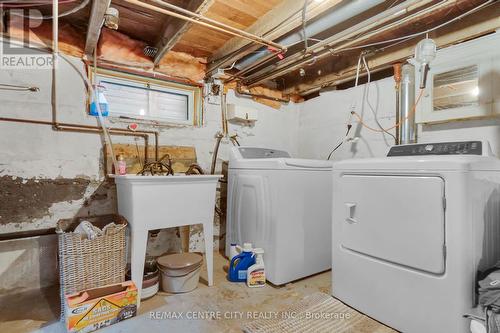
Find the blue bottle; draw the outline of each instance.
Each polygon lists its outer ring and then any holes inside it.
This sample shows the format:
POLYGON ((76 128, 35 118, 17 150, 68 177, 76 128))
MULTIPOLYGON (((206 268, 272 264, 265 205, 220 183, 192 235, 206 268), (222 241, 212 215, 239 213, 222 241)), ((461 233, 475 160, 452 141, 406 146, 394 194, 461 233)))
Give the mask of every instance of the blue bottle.
POLYGON ((253 254, 252 243, 244 243, 241 253, 232 258, 229 266, 228 275, 228 280, 234 282, 246 282, 247 276, 247 269, 251 266, 255 264, 255 257, 253 254))
POLYGON ((109 115, 109 105, 102 89, 98 87, 94 88, 96 89, 94 96, 93 94, 93 99, 90 105, 90 110, 89 115, 94 116, 98 116, 97 104, 99 105, 99 109, 103 117, 105 117, 109 115))

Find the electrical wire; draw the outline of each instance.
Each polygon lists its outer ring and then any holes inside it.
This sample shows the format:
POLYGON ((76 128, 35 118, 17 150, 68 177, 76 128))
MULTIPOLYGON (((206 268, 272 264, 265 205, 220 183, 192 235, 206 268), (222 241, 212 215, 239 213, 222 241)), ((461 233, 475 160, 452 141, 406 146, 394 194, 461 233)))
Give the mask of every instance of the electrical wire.
MULTIPOLYGON (((380 49, 382 50, 384 49, 412 39, 419 36, 424 35, 441 28, 465 17, 473 13, 489 6, 493 4, 499 0, 488 0, 480 5, 475 7, 470 10, 443 23, 436 26, 423 31, 399 37, 387 40, 356 46, 345 48, 340 47, 337 49, 331 46, 325 46, 325 48, 329 48, 329 52, 333 55, 343 52, 361 49, 374 46, 382 45, 393 42, 398 42, 380 49)), ((285 46, 288 48, 304 41, 298 41, 285 46)))
POLYGON ((420 89, 420 92, 417 99, 412 108, 412 109, 404 119, 400 119, 400 121, 393 126, 383 129, 377 129, 370 126, 365 123, 364 122, 362 117, 354 111, 351 112, 352 115, 356 117, 361 125, 370 130, 376 132, 386 132, 393 129, 397 128, 401 126, 402 122, 406 121, 411 116, 416 113, 416 108, 421 99, 423 95, 424 89, 420 89))
POLYGON ((367 76, 366 91, 365 95, 366 97, 366 101, 368 106, 372 112, 374 116, 375 121, 379 127, 381 129, 387 134, 391 136, 394 140, 396 144, 397 140, 397 139, 395 135, 394 135, 388 131, 384 130, 378 119, 377 114, 374 109, 369 100, 369 90, 371 82, 371 74, 366 60, 364 55, 361 54, 360 57, 362 57, 362 60, 364 65, 367 72, 367 76))
POLYGON ((332 50, 334 53, 338 51, 347 51, 365 48, 403 40, 406 39, 411 39, 428 33, 434 31, 454 22, 463 18, 481 9, 491 5, 499 0, 490 0, 478 6, 477 6, 466 12, 432 28, 419 32, 387 40, 376 42, 358 46, 337 50, 332 50))
POLYGON ((342 146, 342 145, 346 140, 352 127, 352 125, 350 124, 347 125, 347 130, 345 135, 341 142, 334 148, 333 149, 329 154, 327 158, 327 160, 331 160, 330 159, 332 155, 336 150, 342 146))
POLYGON ((233 69, 237 61, 235 61, 228 67, 222 68, 223 71, 224 69, 224 71, 233 69))

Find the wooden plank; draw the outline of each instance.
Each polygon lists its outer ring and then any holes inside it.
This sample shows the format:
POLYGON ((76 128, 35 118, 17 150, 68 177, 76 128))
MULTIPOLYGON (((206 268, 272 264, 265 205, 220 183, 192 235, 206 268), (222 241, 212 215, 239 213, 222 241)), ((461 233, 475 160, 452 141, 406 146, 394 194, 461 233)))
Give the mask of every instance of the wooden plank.
POLYGON ((85 47, 85 55, 91 57, 97 45, 99 38, 104 18, 105 13, 111 2, 111 0, 93 0, 91 12, 87 31, 85 47))
MULTIPOLYGON (((287 0, 282 2, 277 6, 262 16, 245 31, 257 35, 261 35, 269 39, 274 40, 282 36, 288 32, 302 25, 302 9, 304 4, 304 0, 287 0)), ((232 38, 219 49, 210 59, 211 64, 208 70, 211 71, 219 67, 223 67, 228 65, 235 60, 231 59, 220 61, 234 52, 239 50, 248 44, 248 42, 239 38, 232 38)), ((306 20, 311 20, 341 2, 343 0, 327 0, 320 2, 314 2, 309 5, 307 13, 306 20)), ((238 55, 240 58, 252 52, 261 47, 259 44, 243 52, 238 55)))
MULTIPOLYGON (((166 23, 160 39, 156 46, 158 48, 158 52, 154 59, 154 66, 158 65, 167 52, 171 50, 172 48, 189 29, 193 23, 191 22, 181 20, 170 16, 166 23)), ((215 0, 190 0, 188 6, 187 4, 186 9, 195 12, 199 14, 204 14, 208 10, 215 0)))
MULTIPOLYGON (((186 171, 190 165, 197 162, 196 152, 194 147, 182 146, 159 146, 159 158, 169 154, 172 160, 172 166, 175 173, 182 173, 186 171)), ((113 148, 115 155, 123 155, 127 164, 127 173, 135 174, 141 171, 144 158, 144 145, 126 144, 113 144, 113 148)), ((112 173, 112 161, 109 149, 104 149, 105 155, 104 159, 105 159, 106 174, 112 173)), ((148 155, 154 159, 154 146, 149 146, 148 155)))
MULTIPOLYGON (((489 9, 487 12, 482 11, 470 16, 466 17, 454 24, 448 26, 435 32, 431 33, 429 37, 433 39, 439 48, 445 47, 492 32, 500 27, 500 15, 499 17, 500 5, 489 9)), ((314 80, 296 85, 287 89, 282 93, 287 94, 294 93, 301 94, 306 94, 322 87, 330 86, 334 86, 353 78, 355 74, 357 65, 354 65, 335 72, 324 75, 314 80)), ((376 71, 386 68, 394 63, 404 61, 414 55, 415 46, 419 39, 417 39, 405 44, 405 46, 388 52, 384 52, 376 56, 367 58, 368 65, 372 71, 376 71)))

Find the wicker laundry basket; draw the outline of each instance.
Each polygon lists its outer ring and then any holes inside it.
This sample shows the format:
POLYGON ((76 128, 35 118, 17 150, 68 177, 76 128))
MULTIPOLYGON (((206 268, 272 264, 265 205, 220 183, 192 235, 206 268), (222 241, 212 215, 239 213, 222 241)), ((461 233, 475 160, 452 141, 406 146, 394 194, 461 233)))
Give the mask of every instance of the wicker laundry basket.
POLYGON ((126 265, 126 234, 127 220, 121 216, 112 214, 108 215, 59 220, 56 229, 58 236, 58 246, 61 305, 61 319, 64 319, 64 296, 70 294, 84 290, 121 282, 125 281, 126 265), (84 238, 79 234, 73 233, 73 231, 83 219, 102 229, 102 228, 113 221, 117 225, 109 230, 105 234, 92 240, 84 238))

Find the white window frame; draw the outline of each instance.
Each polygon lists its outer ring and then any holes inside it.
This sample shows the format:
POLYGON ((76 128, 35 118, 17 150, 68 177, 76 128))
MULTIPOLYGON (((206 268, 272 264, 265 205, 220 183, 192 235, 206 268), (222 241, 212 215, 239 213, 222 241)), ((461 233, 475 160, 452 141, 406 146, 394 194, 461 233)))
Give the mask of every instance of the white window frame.
MULTIPOLYGON (((167 117, 143 115, 138 114, 132 115, 130 113, 115 111, 110 107, 109 117, 122 120, 124 117, 135 120, 150 122, 192 126, 196 125, 199 118, 196 116, 200 107, 199 97, 201 93, 199 87, 186 85, 142 77, 98 68, 97 73, 97 82, 104 81, 111 83, 132 87, 154 91, 154 90, 167 93, 185 96, 187 97, 187 119, 183 120, 175 119, 167 117)), ((151 97, 148 93, 148 110, 151 97)), ((90 69, 89 72, 93 79, 93 69, 90 69)))

